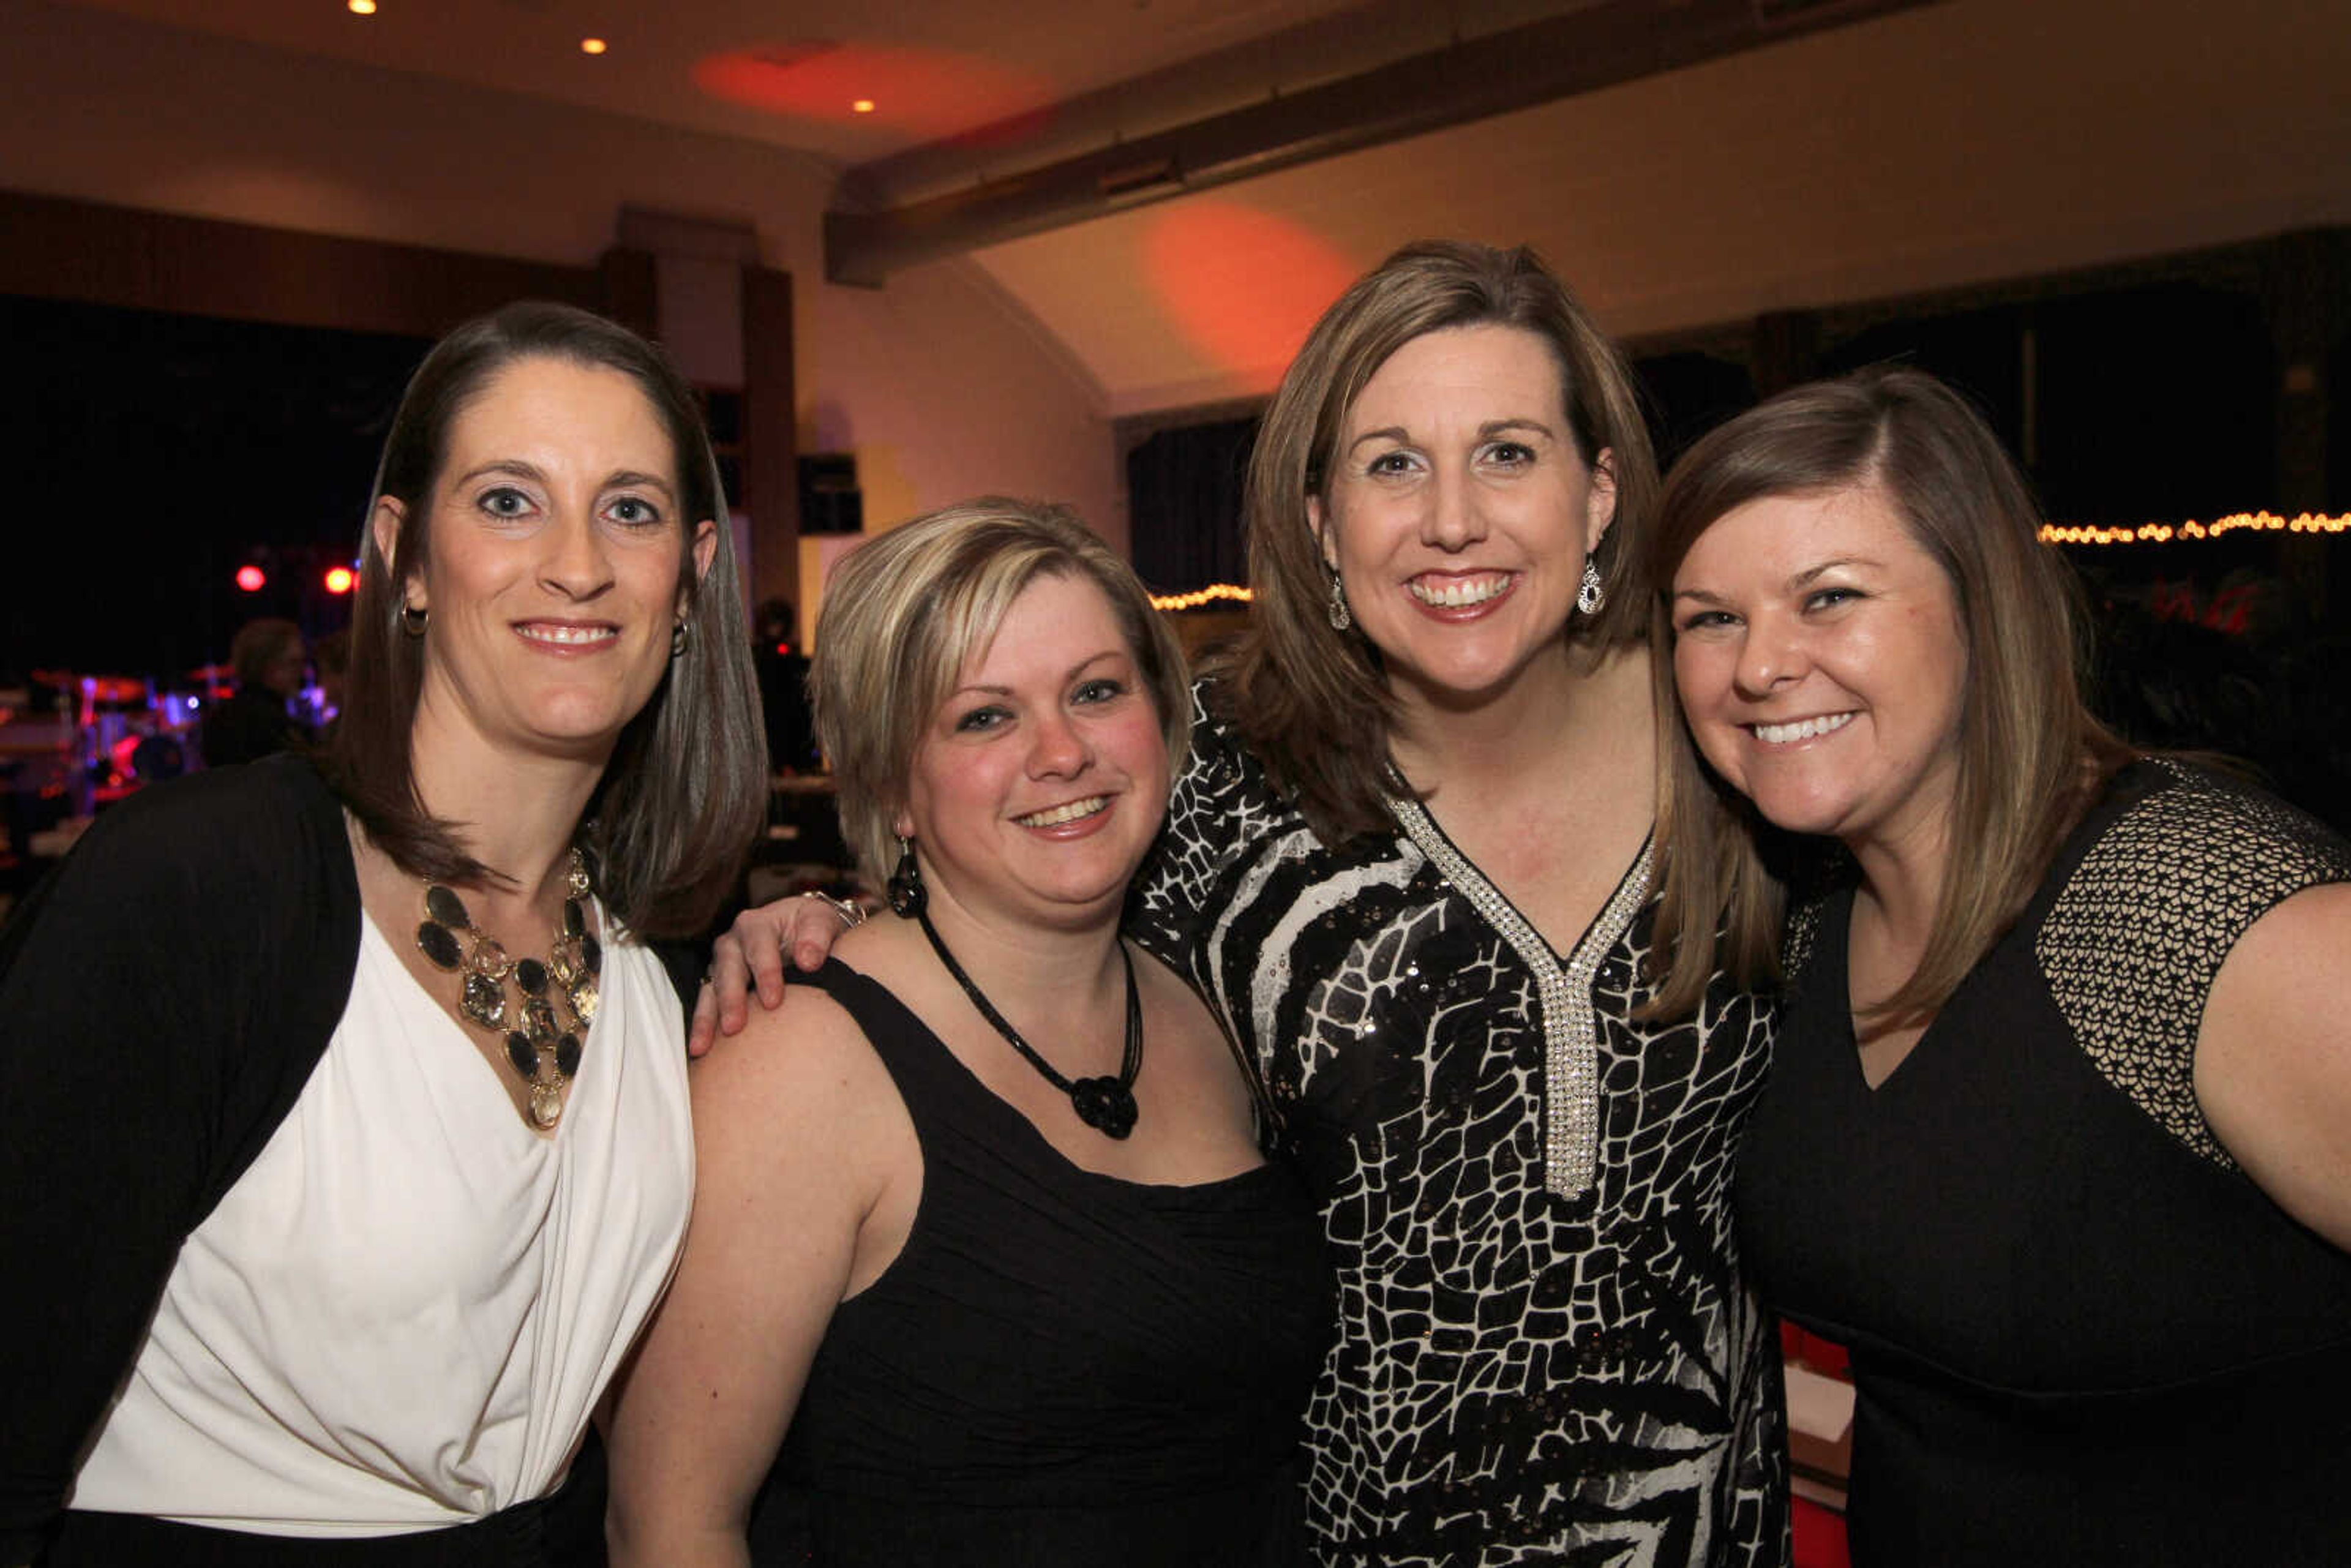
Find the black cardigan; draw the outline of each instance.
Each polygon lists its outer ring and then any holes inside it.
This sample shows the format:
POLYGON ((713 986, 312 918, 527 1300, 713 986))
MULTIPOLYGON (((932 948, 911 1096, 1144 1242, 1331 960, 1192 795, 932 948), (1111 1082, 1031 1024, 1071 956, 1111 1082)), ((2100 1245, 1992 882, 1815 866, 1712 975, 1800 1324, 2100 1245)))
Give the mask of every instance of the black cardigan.
POLYGON ((355 973, 362 914, 340 803, 307 762, 281 758, 208 773, 143 792, 110 810, 0 933, 0 1279, 10 1282, 0 1313, 0 1563, 28 1561, 62 1504, 88 1444, 134 1358, 182 1243, 255 1159, 296 1102, 343 1013, 355 973))

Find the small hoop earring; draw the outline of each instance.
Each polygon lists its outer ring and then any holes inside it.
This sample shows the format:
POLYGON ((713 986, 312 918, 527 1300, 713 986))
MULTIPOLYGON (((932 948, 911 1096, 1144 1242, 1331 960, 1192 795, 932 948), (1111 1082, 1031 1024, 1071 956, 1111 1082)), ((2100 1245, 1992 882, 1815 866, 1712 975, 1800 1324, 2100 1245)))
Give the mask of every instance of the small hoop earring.
POLYGON ((1326 610, 1329 623, 1334 631, 1344 632, 1351 628, 1353 622, 1351 611, 1345 598, 1342 578, 1336 567, 1330 569, 1330 596, 1326 610))
POLYGON ((1603 582, 1593 559, 1588 556, 1584 564, 1575 601, 1576 609, 1583 616, 1589 618, 1596 614, 1604 603, 1604 591, 1603 582))
POLYGON ((691 641, 691 623, 681 617, 674 624, 670 648, 671 657, 675 658, 683 655, 691 641))
POLYGON ((398 612, 402 632, 413 638, 422 638, 429 623, 429 608, 403 603, 398 612))
POLYGON ((912 841, 901 835, 902 855, 886 885, 886 899, 894 913, 903 918, 917 918, 926 908, 926 892, 922 881, 912 841))

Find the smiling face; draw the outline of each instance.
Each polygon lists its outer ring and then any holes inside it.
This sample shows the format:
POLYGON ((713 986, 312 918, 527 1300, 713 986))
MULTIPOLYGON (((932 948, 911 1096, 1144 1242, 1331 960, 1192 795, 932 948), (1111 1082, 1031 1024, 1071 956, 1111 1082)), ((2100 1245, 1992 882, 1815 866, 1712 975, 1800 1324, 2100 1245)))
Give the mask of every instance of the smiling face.
POLYGON ((1500 695, 1541 656, 1560 654, 1586 556, 1598 545, 1614 514, 1614 491, 1601 454, 1599 472, 1578 455, 1562 401, 1562 370, 1551 346, 1534 331, 1482 324, 1432 331, 1404 344, 1372 375, 1348 412, 1332 465, 1326 499, 1309 503, 1325 559, 1340 571, 1354 622, 1383 655, 1389 684, 1405 697, 1447 706, 1500 695))
MULTIPOLYGON (((440 473, 427 499, 428 563, 404 581, 405 604, 430 612, 416 722, 418 737, 496 755, 544 755, 601 762, 623 727, 650 699, 667 665, 673 625, 684 607, 684 541, 691 526, 695 570, 706 569, 716 540, 711 521, 680 517, 676 457, 659 417, 638 384, 622 371, 544 356, 521 359, 493 375, 452 421, 440 473)), ((378 549, 392 557, 402 504, 387 497, 373 519, 378 549)))
POLYGON ((1868 485, 1827 494, 1769 497, 1732 508, 1697 538, 1674 577, 1675 677, 1692 735, 1709 764, 1775 825, 1798 833, 1835 835, 1858 852, 1914 844, 1938 854, 1954 793, 1970 659, 1952 584, 1880 489, 1868 485))
POLYGON ((1083 576, 1049 575, 1035 580, 1015 598, 991 641, 966 664, 917 747, 896 831, 915 841, 932 890, 963 910, 1062 927, 1115 917, 1130 879, 1163 822, 1170 783, 1170 763, 1162 719, 1107 596, 1083 576))

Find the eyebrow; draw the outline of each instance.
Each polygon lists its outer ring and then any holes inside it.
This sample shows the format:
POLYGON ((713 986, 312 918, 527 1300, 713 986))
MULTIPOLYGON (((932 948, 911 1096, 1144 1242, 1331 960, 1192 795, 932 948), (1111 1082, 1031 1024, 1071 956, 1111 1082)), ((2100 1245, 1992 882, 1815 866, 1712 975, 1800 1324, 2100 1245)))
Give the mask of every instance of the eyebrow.
MULTIPOLYGON (((1134 662, 1133 653, 1122 646, 1104 649, 1081 660, 1066 673, 1064 679, 1073 679, 1106 659, 1123 660, 1131 663, 1134 662)), ((950 700, 968 695, 1010 695, 1012 688, 1007 685, 974 683, 958 685, 947 695, 950 700)))
MULTIPOLYGON (((530 462, 518 458, 499 458, 484 464, 458 476, 455 483, 462 486, 488 476, 507 476, 545 485, 548 481, 544 471, 530 462)), ((664 497, 674 497, 674 490, 670 482, 660 475, 623 469, 611 474, 599 486, 600 490, 632 487, 658 489, 664 497)))
MULTIPOLYGON (((1513 431, 1533 433, 1548 438, 1554 436, 1554 432, 1543 422, 1532 418, 1514 416, 1486 422, 1478 427, 1478 435, 1482 440, 1513 431)), ((1368 442, 1388 440, 1409 444, 1412 438, 1405 427, 1393 425, 1362 433, 1347 447, 1350 452, 1368 442)))
MULTIPOLYGON (((1884 564, 1873 559, 1856 556, 1842 556, 1824 560, 1791 576, 1782 586, 1789 591, 1801 590, 1828 572, 1842 567, 1877 568, 1884 564)), ((1677 601, 1687 600, 1716 606, 1727 602, 1722 596, 1704 589, 1691 588, 1675 590, 1671 597, 1677 601)))

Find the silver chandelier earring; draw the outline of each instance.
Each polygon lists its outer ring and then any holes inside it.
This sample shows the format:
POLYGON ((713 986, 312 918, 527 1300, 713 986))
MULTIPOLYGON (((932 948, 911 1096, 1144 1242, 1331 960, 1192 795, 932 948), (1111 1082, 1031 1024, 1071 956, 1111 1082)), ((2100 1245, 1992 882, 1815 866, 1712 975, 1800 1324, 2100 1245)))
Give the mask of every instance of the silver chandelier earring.
POLYGON ((1334 631, 1343 632, 1351 628, 1353 622, 1352 614, 1344 595, 1343 579, 1335 567, 1330 567, 1330 594, 1327 609, 1329 623, 1334 631))
POLYGON ((1574 604, 1579 613, 1587 618, 1596 615, 1604 602, 1604 591, 1601 577, 1592 558, 1587 555, 1574 604))

